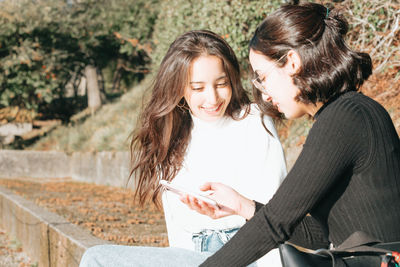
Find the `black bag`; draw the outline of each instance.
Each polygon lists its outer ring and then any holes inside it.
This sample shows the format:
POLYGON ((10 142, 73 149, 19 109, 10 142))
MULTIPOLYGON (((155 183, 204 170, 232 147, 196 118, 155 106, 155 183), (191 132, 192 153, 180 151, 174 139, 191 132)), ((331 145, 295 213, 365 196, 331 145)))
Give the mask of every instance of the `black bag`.
POLYGON ((334 249, 322 249, 318 250, 313 253, 309 253, 301 251, 289 244, 281 244, 279 248, 282 264, 283 267, 380 267, 400 267, 400 242, 383 243, 373 238, 362 232, 355 232, 339 246, 334 249))

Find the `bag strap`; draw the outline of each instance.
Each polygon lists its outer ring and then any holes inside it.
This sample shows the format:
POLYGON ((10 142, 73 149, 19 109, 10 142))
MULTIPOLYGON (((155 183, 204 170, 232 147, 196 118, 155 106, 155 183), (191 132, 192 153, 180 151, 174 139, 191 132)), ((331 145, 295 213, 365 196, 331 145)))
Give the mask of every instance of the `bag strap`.
POLYGON ((382 243, 382 241, 375 238, 362 231, 356 231, 346 239, 343 243, 333 250, 339 253, 342 252, 375 252, 383 254, 384 253, 389 253, 392 251, 384 249, 373 247, 372 246, 377 244, 382 243))
POLYGON ((387 262, 393 261, 400 266, 400 253, 385 249, 372 246, 383 242, 361 231, 357 231, 351 235, 340 245, 336 248, 332 249, 323 249, 317 250, 315 254, 328 256, 332 258, 332 266, 336 267, 340 267, 347 266, 341 258, 340 256, 363 254, 369 254, 383 255, 382 266, 387 266, 387 262))

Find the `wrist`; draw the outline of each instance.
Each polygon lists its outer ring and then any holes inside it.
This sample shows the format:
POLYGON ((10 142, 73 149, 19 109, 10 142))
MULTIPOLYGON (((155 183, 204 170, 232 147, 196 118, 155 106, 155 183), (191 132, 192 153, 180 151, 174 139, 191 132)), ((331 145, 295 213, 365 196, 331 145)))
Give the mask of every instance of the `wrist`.
POLYGON ((240 202, 239 209, 237 213, 239 215, 248 220, 252 218, 255 212, 255 203, 254 201, 243 197, 241 201, 240 202))

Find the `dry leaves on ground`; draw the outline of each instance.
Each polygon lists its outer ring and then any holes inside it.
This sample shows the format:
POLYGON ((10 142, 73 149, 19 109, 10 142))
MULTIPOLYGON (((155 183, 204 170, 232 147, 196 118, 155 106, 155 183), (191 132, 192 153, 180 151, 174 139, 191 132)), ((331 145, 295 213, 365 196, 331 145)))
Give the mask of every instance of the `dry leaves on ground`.
POLYGON ((152 246, 168 246, 168 242, 163 212, 157 209, 154 205, 150 204, 142 207, 133 204, 133 191, 117 187, 97 185, 73 181, 72 179, 0 179, 0 185, 5 187, 11 190, 15 193, 34 202, 38 205, 65 218, 69 221, 89 231, 95 236, 104 240, 110 241, 116 244, 129 245, 152 246))

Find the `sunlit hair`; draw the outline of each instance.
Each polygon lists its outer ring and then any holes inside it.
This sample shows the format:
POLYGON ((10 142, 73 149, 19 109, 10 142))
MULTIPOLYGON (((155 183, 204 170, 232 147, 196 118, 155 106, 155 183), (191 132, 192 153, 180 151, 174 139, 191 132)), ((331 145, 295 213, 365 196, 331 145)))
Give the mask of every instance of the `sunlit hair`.
MULTIPOLYGON (((348 29, 348 24, 344 17, 336 10, 330 10, 319 4, 309 3, 298 5, 285 5, 266 17, 256 30, 249 46, 250 49, 262 54, 275 61, 278 67, 283 67, 287 61, 286 54, 292 49, 299 54, 301 61, 300 70, 292 76, 294 84, 298 86, 300 91, 295 100, 308 104, 319 102, 325 103, 331 99, 347 91, 358 91, 360 87, 372 72, 372 63, 369 54, 354 51, 348 47, 344 39, 348 29), (283 56, 283 60, 278 61, 283 56)), ((256 102, 263 104, 262 98, 258 97, 256 102)))
POLYGON ((232 49, 224 39, 212 32, 204 30, 187 32, 176 39, 171 45, 162 61, 153 85, 151 96, 140 117, 131 142, 131 151, 132 167, 130 176, 135 182, 135 197, 142 206, 150 197, 155 204, 160 206, 160 192, 159 180, 164 179, 170 181, 174 178, 181 167, 190 137, 192 126, 192 121, 188 105, 183 97, 185 89, 189 84, 191 66, 193 61, 202 56, 215 56, 221 59, 224 70, 229 80, 232 91, 232 97, 226 110, 225 115, 237 120, 246 117, 250 110, 250 101, 241 83, 240 74, 240 68, 236 57, 232 49))

